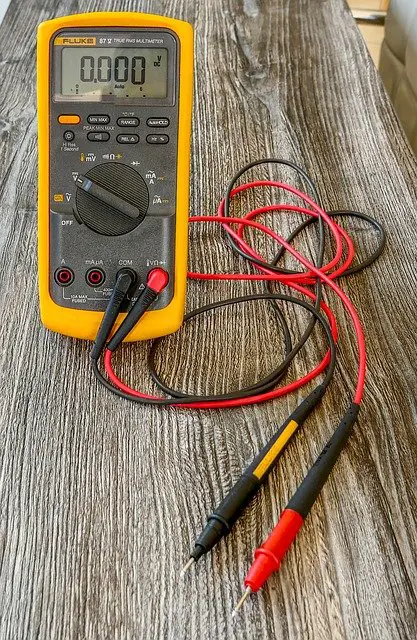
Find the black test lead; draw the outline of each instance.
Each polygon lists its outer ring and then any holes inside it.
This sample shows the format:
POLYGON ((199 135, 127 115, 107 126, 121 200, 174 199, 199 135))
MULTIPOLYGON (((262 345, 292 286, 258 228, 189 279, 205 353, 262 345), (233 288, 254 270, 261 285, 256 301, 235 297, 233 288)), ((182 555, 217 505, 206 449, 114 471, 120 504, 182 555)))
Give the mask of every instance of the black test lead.
MULTIPOLYGON (((190 222, 219 222, 238 245, 238 253, 257 266, 263 275, 229 274, 205 274, 191 273, 188 277, 211 280, 259 280, 282 282, 310 298, 314 305, 292 296, 271 293, 255 294, 209 304, 188 314, 184 320, 189 321, 201 313, 224 306, 255 300, 285 301, 304 307, 313 315, 306 332, 294 347, 291 342, 281 311, 276 307, 277 316, 286 336, 286 356, 282 364, 264 380, 243 390, 219 396, 191 396, 171 389, 161 381, 155 371, 153 361, 157 340, 151 350, 149 363, 153 379, 160 388, 172 397, 158 398, 138 391, 123 383, 114 372, 111 361, 112 353, 135 325, 166 285, 158 274, 159 285, 137 302, 107 346, 104 357, 104 362, 109 381, 100 374, 96 360, 94 370, 99 380, 118 395, 142 403, 206 409, 247 405, 280 396, 289 391, 293 391, 314 378, 322 371, 326 371, 326 379, 307 396, 284 423, 245 471, 209 519, 206 527, 198 538, 188 561, 181 571, 181 576, 228 533, 241 512, 267 478, 289 441, 323 396, 332 378, 335 365, 335 342, 338 336, 335 319, 329 307, 322 301, 321 290, 322 283, 326 284, 338 295, 352 319, 357 336, 359 356, 358 383, 354 401, 341 423, 287 506, 270 537, 255 553, 255 561, 245 580, 245 591, 234 611, 234 616, 251 593, 257 591, 280 563, 302 525, 345 444, 356 419, 363 390, 365 371, 365 346, 362 328, 355 309, 349 299, 333 281, 339 275, 356 272, 376 259, 382 251, 385 241, 385 235, 379 224, 367 216, 352 211, 353 216, 368 220, 380 233, 380 244, 372 256, 358 266, 350 267, 354 254, 353 244, 346 232, 331 220, 331 216, 339 213, 328 214, 308 197, 292 187, 271 181, 259 181, 228 190, 228 196, 232 197, 243 190, 257 186, 277 186, 300 196, 311 206, 312 210, 290 205, 276 205, 261 208, 241 218, 228 218, 224 213, 228 199, 220 205, 219 216, 201 216, 190 218, 190 222), (336 239, 336 255, 330 263, 322 267, 322 230, 320 234, 320 257, 317 267, 296 251, 289 243, 307 226, 304 222, 293 232, 287 241, 264 226, 252 221, 253 216, 277 209, 291 209, 317 218, 320 230, 323 219, 328 224, 336 239), (316 322, 324 329, 329 349, 320 365, 299 380, 279 389, 274 388, 308 338, 316 322), (240 225, 241 234, 246 225, 265 231, 283 246, 275 259, 281 258, 283 250, 292 254, 307 269, 305 273, 291 272, 263 262, 256 252, 243 240, 243 236, 233 230, 233 225, 240 225), (342 237, 347 244, 348 254, 341 266, 336 266, 342 257, 343 250, 342 237), (315 285, 315 294, 309 289, 308 285, 315 285)), ((339 215, 351 215, 348 211, 339 215)))
POLYGON ((183 568, 182 575, 196 562, 216 545, 223 537, 227 535, 243 510, 263 484, 283 453, 290 440, 312 411, 323 396, 333 374, 335 362, 335 347, 329 330, 328 337, 331 355, 330 362, 325 381, 306 397, 293 412, 242 474, 229 492, 208 519, 207 525, 195 542, 194 548, 187 563, 183 568))

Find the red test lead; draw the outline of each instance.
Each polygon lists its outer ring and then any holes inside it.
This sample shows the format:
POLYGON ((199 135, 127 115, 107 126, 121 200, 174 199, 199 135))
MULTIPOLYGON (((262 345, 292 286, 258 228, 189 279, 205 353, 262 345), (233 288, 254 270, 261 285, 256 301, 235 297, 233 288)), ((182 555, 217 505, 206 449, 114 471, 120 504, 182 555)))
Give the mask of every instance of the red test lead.
POLYGON ((273 573, 279 569, 282 560, 295 538, 335 464, 348 439, 357 418, 359 410, 359 405, 353 402, 343 417, 339 425, 329 440, 282 513, 279 521, 263 545, 255 551, 255 559, 244 581, 245 592, 235 608, 232 615, 236 614, 250 594, 259 590, 273 573))
POLYGON ((250 594, 259 590, 274 571, 278 570, 282 559, 295 538, 304 521, 303 517, 297 512, 287 508, 283 512, 278 523, 268 538, 262 546, 255 551, 255 560, 250 569, 244 581, 245 589, 244 593, 232 613, 232 617, 235 617, 242 605, 250 594))
POLYGON ((229 184, 225 198, 220 205, 217 216, 194 216, 188 219, 190 223, 216 224, 222 227, 234 252, 256 269, 255 273, 216 273, 188 272, 189 279, 263 282, 268 286, 266 291, 211 302, 186 314, 183 321, 188 322, 205 313, 232 305, 269 300, 284 337, 285 357, 269 375, 248 386, 224 393, 208 395, 195 395, 173 389, 160 377, 155 366, 155 350, 159 342, 155 341, 149 350, 148 365, 151 377, 163 394, 153 395, 133 388, 122 381, 113 369, 112 355, 124 339, 153 305, 168 283, 168 275, 160 268, 148 272, 144 286, 119 327, 107 342, 120 311, 127 306, 132 285, 132 272, 120 271, 91 355, 93 370, 98 380, 108 389, 119 396, 143 404, 199 409, 215 409, 244 406, 275 399, 302 387, 325 371, 325 377, 292 412, 243 472, 208 518, 207 523, 196 540, 182 574, 213 548, 229 533, 246 506, 266 481, 291 439, 303 424, 324 394, 333 377, 335 367, 338 332, 335 315, 323 299, 323 290, 327 287, 337 295, 351 319, 356 337, 358 360, 356 387, 352 403, 332 436, 285 508, 278 523, 266 541, 255 553, 255 559, 244 582, 246 589, 233 614, 237 612, 250 594, 259 590, 280 565, 310 511, 349 437, 357 417, 363 393, 366 367, 366 349, 362 325, 354 305, 335 281, 341 276, 356 273, 373 262, 382 253, 386 236, 380 224, 365 214, 349 211, 326 212, 312 182, 301 168, 288 161, 277 159, 266 159, 251 163, 238 172, 229 184), (261 207, 238 217, 230 212, 230 201, 239 194, 258 187, 272 187, 299 197, 305 206, 278 204, 261 207), (368 222, 379 234, 379 243, 374 253, 365 260, 352 266, 355 255, 354 245, 348 234, 332 218, 336 216, 351 216, 368 222), (264 163, 290 166, 306 181, 317 200, 285 183, 269 180, 262 180, 235 186, 236 181, 248 170, 264 163), (321 326, 326 338, 326 350, 313 368, 298 379, 282 382, 295 358, 309 338, 316 324, 321 326), (286 239, 255 218, 261 215, 273 213, 280 215, 288 211, 308 216, 286 239), (299 340, 295 343, 280 306, 281 302, 303 307, 310 315, 310 320, 299 340), (318 256, 310 261, 292 246, 293 241, 303 229, 311 223, 317 223, 318 239, 318 256), (279 251, 269 263, 249 243, 246 231, 264 233, 277 243, 279 251), (324 265, 325 225, 334 238, 334 256, 324 265), (277 265, 284 253, 290 254, 305 270, 293 271, 277 265), (274 291, 270 285, 279 283, 288 287, 303 298, 274 291), (98 368, 101 354, 107 377, 98 368))

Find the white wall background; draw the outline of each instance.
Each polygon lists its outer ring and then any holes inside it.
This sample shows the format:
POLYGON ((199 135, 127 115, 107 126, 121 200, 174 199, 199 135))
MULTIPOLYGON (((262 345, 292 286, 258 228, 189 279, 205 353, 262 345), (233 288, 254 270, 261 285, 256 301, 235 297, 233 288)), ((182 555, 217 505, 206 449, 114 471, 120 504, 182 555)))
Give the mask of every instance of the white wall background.
POLYGON ((9 4, 9 0, 0 0, 0 23, 2 22, 3 18, 9 4))

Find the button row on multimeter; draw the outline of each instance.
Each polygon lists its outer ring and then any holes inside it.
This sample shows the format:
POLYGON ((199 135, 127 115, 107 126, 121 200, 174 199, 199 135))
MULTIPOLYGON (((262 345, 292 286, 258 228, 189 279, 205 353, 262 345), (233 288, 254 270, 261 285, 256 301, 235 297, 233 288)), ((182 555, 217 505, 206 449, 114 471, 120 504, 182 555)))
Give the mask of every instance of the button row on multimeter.
MULTIPOLYGON (((169 118, 161 117, 162 118, 151 117, 147 119, 146 123, 148 127, 157 128, 164 128, 169 126, 170 122, 169 118)), ((108 124, 110 121, 110 116, 106 114, 89 114, 86 121, 90 124, 108 124)), ((117 120, 117 125, 121 127, 138 127, 141 121, 135 117, 119 117, 117 120)), ((60 124, 79 124, 81 119, 79 115, 73 114, 62 114, 57 117, 60 124)))
MULTIPOLYGON (((157 128, 163 128, 168 127, 170 123, 169 119, 164 117, 162 118, 150 117, 152 118, 148 118, 146 123, 148 127, 157 128)), ((138 127, 141 121, 136 117, 119 117, 117 120, 117 125, 121 127, 138 127)), ((102 114, 100 115, 89 115, 86 120, 91 124, 108 124, 110 121, 110 116, 102 114)))
MULTIPOLYGON (((95 131, 87 133, 87 140, 95 142, 107 142, 110 138, 110 134, 105 131, 95 131)), ((140 140, 139 136, 135 134, 120 134, 116 136, 117 142, 121 144, 137 144, 140 140)), ((169 136, 164 134, 151 134, 146 137, 147 144, 167 144, 169 141, 169 136)), ((67 131, 64 135, 65 139, 68 140, 73 139, 66 135, 73 132, 67 131)))

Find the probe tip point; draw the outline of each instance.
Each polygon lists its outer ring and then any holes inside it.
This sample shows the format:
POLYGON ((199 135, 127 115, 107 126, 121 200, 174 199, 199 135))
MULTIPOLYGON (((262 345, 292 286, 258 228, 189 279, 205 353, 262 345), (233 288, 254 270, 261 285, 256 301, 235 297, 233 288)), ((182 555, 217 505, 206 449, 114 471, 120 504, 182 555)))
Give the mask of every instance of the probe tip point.
POLYGON ((232 618, 234 618, 237 616, 238 612, 244 603, 248 596, 252 593, 252 589, 248 586, 245 590, 242 596, 236 605, 232 612, 232 618))
POLYGON ((180 571, 180 577, 184 576, 184 575, 193 564, 194 564, 195 560, 193 557, 191 557, 180 571))

